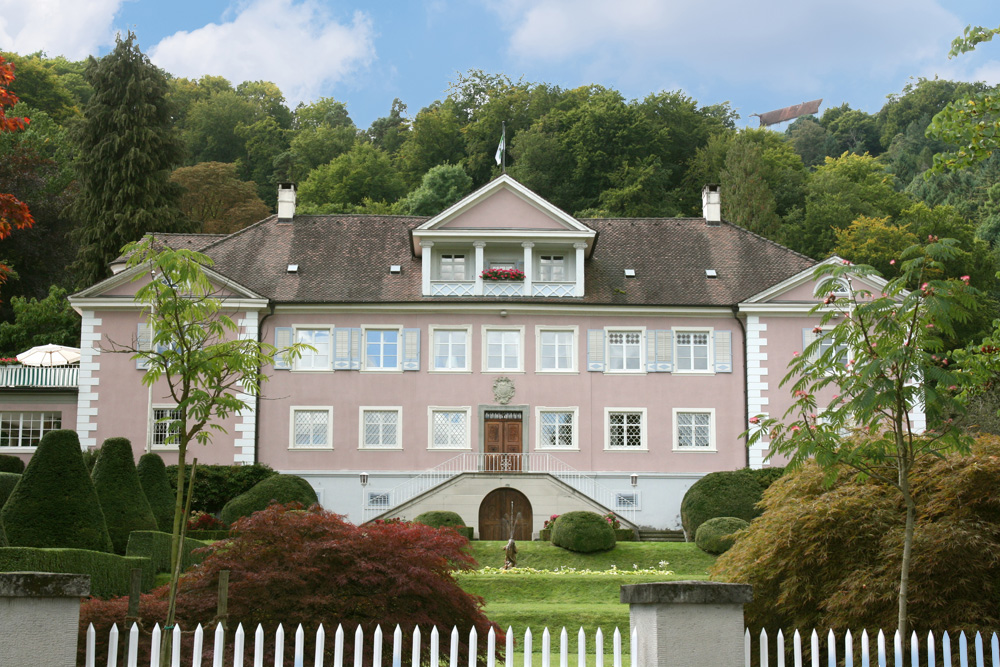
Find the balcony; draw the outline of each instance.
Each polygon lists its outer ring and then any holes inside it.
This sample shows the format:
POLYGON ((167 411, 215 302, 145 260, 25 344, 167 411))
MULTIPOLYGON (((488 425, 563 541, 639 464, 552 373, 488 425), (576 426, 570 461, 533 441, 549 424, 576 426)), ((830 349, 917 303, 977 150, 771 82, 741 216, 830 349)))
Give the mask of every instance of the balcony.
POLYGON ((9 366, 0 366, 0 388, 49 388, 76 389, 78 385, 79 366, 38 367, 34 366, 11 365, 9 366))
MULTIPOLYGON (((475 281, 431 280, 431 296, 458 297, 475 296, 475 281)), ((483 281, 483 296, 500 297, 521 297, 526 296, 524 283, 519 281, 483 281)), ((530 296, 537 297, 575 297, 575 282, 533 282, 530 296)))

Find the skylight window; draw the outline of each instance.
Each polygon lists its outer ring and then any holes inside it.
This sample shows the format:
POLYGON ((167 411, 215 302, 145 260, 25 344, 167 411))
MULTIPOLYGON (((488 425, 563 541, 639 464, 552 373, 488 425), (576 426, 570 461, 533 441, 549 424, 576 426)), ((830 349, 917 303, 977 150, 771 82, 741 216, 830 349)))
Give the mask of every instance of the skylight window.
POLYGON ((707 269, 705 270, 706 278, 716 278, 718 277, 717 272, 715 269, 707 269))
POLYGON ((632 278, 636 277, 636 271, 633 269, 625 269, 624 272, 626 278, 632 278))
POLYGON ((390 273, 393 274, 400 274, 401 272, 401 265, 390 265, 390 273))
POLYGON ((298 271, 299 265, 297 264, 288 264, 287 267, 287 272, 290 273, 297 273, 298 271))

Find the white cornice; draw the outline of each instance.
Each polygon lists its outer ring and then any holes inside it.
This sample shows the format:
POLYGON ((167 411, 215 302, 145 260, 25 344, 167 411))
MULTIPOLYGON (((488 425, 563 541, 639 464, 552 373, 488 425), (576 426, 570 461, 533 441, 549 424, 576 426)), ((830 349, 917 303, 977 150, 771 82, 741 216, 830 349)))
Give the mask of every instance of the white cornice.
POLYGON ((445 313, 449 314, 478 313, 498 313, 504 310, 508 315, 529 314, 543 314, 583 316, 590 315, 642 316, 661 315, 732 318, 734 313, 731 308, 716 307, 619 306, 572 303, 563 304, 543 303, 536 304, 503 302, 487 303, 482 302, 468 303, 458 303, 451 301, 443 303, 334 304, 276 304, 274 314, 354 313, 371 313, 383 311, 394 313, 445 313))
MULTIPOLYGON (((764 302, 782 293, 793 289, 805 283, 815 279, 815 273, 819 267, 844 263, 843 258, 835 255, 814 265, 771 287, 749 298, 741 304, 741 311, 743 304, 764 302)), ((888 284, 886 280, 877 276, 871 275, 865 277, 865 282, 870 283, 873 287, 881 288, 888 284)))
MULTIPOLYGON (((146 305, 136 302, 130 295, 112 296, 82 297, 75 295, 68 298, 71 305, 78 314, 85 310, 141 311, 146 305)), ((233 298, 219 297, 223 311, 234 310, 265 310, 268 306, 268 300, 264 298, 255 298, 237 297, 233 298)))
MULTIPOLYGON (((133 281, 149 269, 145 266, 137 265, 124 270, 75 294, 70 296, 71 303, 76 299, 99 297, 110 290, 133 281)), ((245 298, 253 300, 262 299, 266 302, 266 297, 252 291, 209 267, 202 267, 206 277, 215 287, 236 292, 239 298, 245 298)))

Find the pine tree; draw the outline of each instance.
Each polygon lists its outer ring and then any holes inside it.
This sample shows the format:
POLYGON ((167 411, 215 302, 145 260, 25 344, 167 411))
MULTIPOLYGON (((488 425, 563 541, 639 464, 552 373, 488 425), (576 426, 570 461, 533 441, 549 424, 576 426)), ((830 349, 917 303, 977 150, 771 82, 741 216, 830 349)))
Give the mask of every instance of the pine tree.
POLYGON ((181 140, 172 125, 170 109, 165 96, 169 87, 164 73, 153 65, 135 43, 135 35, 130 32, 124 41, 119 37, 113 51, 99 60, 90 58, 85 74, 94 91, 84 111, 84 120, 77 130, 75 137, 79 158, 77 164, 80 194, 75 210, 81 225, 75 237, 80 246, 77 259, 72 268, 81 284, 89 285, 108 276, 108 263, 118 256, 123 246, 139 239, 147 232, 183 231, 186 226, 178 209, 179 188, 167 180, 172 169, 180 162, 183 150, 181 140))
POLYGON ((156 530, 157 522, 141 485, 136 470, 131 443, 128 439, 119 437, 106 439, 101 448, 101 453, 92 472, 92 478, 104 515, 115 553, 124 555, 131 532, 135 530, 156 530))
POLYGON ((733 142, 727 154, 724 168, 721 173, 721 181, 725 189, 725 195, 722 199, 725 219, 753 232, 769 238, 773 237, 780 223, 776 210, 776 200, 769 186, 763 177, 763 148, 758 144, 737 137, 733 142))

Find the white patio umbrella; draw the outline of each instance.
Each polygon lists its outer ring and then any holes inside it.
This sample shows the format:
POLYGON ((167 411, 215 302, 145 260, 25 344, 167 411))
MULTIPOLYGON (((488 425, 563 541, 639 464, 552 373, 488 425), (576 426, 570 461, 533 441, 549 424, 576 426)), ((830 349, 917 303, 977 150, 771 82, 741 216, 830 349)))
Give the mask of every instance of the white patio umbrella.
POLYGON ((80 358, 80 349, 71 347, 53 344, 48 344, 34 347, 15 356, 17 360, 25 366, 42 366, 46 367, 67 365, 79 362, 80 358))

